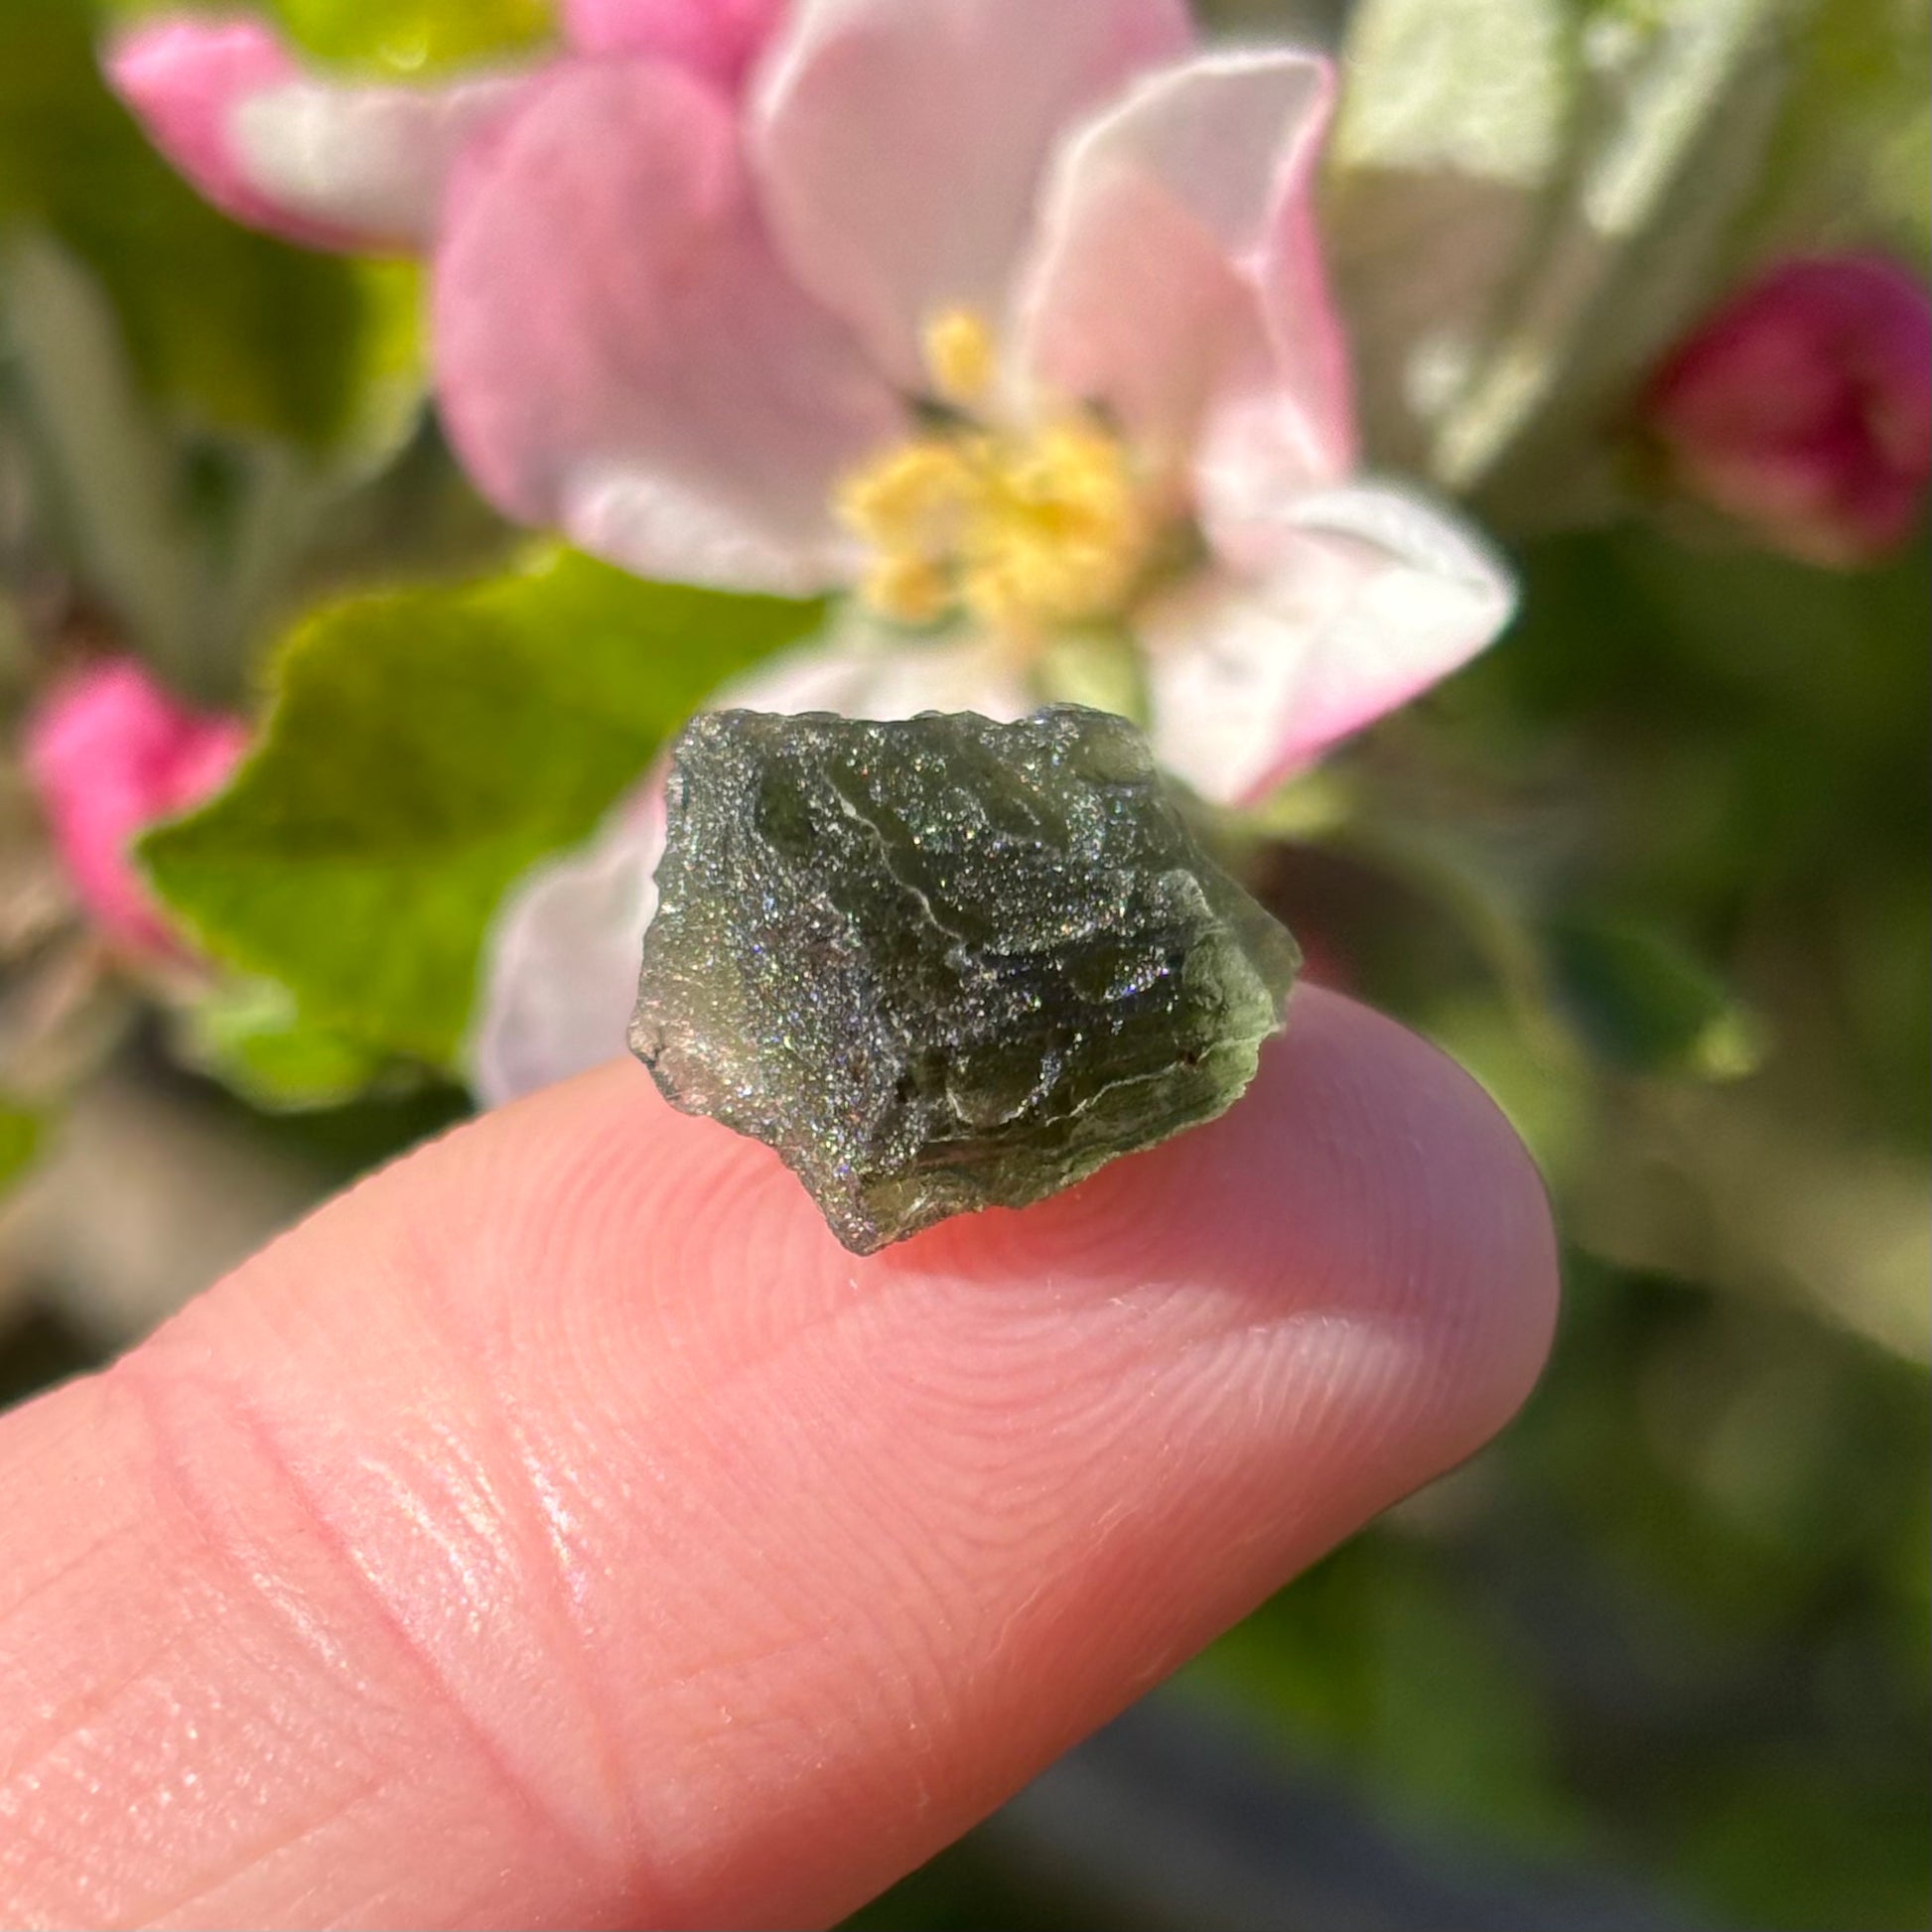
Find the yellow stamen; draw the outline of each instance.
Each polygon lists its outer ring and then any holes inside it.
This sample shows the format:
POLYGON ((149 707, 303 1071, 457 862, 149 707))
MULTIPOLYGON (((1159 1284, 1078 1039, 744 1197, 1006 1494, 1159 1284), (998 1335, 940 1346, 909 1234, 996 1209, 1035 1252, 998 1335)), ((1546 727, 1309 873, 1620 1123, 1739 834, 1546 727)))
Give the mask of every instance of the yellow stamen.
POLYGON ((940 565, 919 556, 889 555, 881 557, 869 570, 863 583, 863 595, 873 609, 897 621, 909 624, 928 624, 944 615, 955 598, 948 572, 940 565))
POLYGON ((986 473, 984 493, 962 549, 962 599, 969 608, 1003 629, 1026 632, 1097 619, 1124 601, 1146 552, 1146 520, 1125 451, 1116 437, 1077 419, 1053 424, 1007 449, 986 473))
POLYGON ((937 438, 920 438, 894 450, 848 481, 840 492, 838 507, 844 521, 883 554, 942 555, 955 547, 980 483, 973 467, 959 445, 937 438))
MULTIPOLYGON (((874 554, 863 593, 877 611, 901 622, 929 623, 957 610, 1029 644, 1049 630, 1106 618, 1126 604, 1147 560, 1154 534, 1144 491, 1122 440, 1094 418, 1073 413, 1027 428, 996 427, 966 418, 942 423, 890 451, 845 483, 837 500, 841 517, 874 554)), ((982 320, 963 310, 939 316, 926 332, 926 357, 940 396, 957 407, 991 389, 996 359, 994 341, 982 320)))
POLYGON ((997 347, 992 330, 983 316, 968 308, 954 308, 941 312, 928 323, 923 333, 922 347, 924 365, 939 398, 958 407, 971 407, 985 401, 993 386, 997 363, 997 347))

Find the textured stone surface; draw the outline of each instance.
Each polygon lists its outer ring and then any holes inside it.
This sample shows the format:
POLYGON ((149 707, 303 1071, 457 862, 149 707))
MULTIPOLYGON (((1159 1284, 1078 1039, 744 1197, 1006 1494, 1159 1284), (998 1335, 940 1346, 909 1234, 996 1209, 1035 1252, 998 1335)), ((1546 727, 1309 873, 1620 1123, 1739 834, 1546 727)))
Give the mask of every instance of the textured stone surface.
POLYGON ((963 1210, 1037 1201, 1105 1164, 1223 1112, 1251 1081, 1261 1041, 1278 1028, 1300 958, 1291 936, 1200 851, 1132 726, 1104 714, 1063 706, 1015 724, 932 714, 898 724, 727 712, 699 716, 675 746, 657 911, 646 935, 631 1045, 671 1103, 768 1143, 797 1173, 846 1246, 864 1254, 963 1210))

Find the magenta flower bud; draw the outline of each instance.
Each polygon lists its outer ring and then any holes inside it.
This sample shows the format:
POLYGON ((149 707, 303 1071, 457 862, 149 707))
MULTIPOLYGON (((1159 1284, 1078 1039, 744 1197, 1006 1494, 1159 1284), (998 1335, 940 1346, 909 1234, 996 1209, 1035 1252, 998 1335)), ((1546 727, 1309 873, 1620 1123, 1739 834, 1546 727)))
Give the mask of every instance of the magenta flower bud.
POLYGON ((1643 405, 1646 424, 1663 448, 1674 487, 1735 520, 1769 547, 1817 565, 1844 567, 1869 562, 1904 542, 1920 519, 1932 474, 1932 295, 1900 266, 1876 256, 1843 255, 1794 260, 1777 267, 1725 303, 1674 352, 1654 377, 1643 405))
POLYGON ((195 806, 222 786, 245 748, 248 728, 237 718, 190 711, 174 700, 131 658, 97 662, 56 689, 28 724, 26 763, 73 891, 104 936, 124 951, 153 957, 181 950, 132 859, 132 843, 149 825, 195 806))

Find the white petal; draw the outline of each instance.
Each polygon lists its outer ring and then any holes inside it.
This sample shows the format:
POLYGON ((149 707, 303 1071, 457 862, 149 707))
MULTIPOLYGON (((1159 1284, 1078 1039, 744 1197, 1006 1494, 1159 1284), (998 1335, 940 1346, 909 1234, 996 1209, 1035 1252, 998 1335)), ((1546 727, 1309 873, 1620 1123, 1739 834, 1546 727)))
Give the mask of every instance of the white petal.
POLYGON ((918 380, 920 327, 937 312, 960 304, 1001 317, 1049 158, 1065 131, 1141 72, 1185 51, 1192 35, 1182 0, 799 0, 792 22, 771 50, 754 123, 753 149, 776 234, 801 282, 858 328, 884 369, 903 384, 918 380))
POLYGON ((778 655, 713 696, 712 708, 737 708, 786 714, 817 711, 879 721, 909 718, 924 712, 976 712, 1005 722, 1028 716, 1037 703, 999 648, 980 637, 931 641, 899 638, 862 625, 843 634, 778 655))
POLYGON ((522 79, 498 74, 438 90, 375 86, 344 86, 303 78, 251 95, 233 107, 228 128, 238 167, 257 193, 301 218, 405 245, 424 246, 433 238, 444 186, 462 145, 513 100, 522 79))
POLYGON ((1265 574, 1281 542, 1284 506, 1348 475, 1350 453, 1333 438, 1316 434, 1308 415, 1276 377, 1269 357, 1256 353, 1237 363, 1205 414, 1192 455, 1192 493, 1195 512, 1208 545, 1220 562, 1243 574, 1265 574))
POLYGON ((656 906, 654 873, 663 848, 665 828, 661 783, 653 776, 641 794, 627 802, 589 846, 536 867, 513 891, 497 913, 486 947, 483 983, 469 1054, 474 1089, 483 1105, 494 1106, 606 1062, 623 1052, 627 1020, 634 1003, 642 937, 656 906))
POLYGON ((1228 803, 1252 800, 1344 737, 1407 701, 1464 663, 1498 635, 1514 609, 1514 586, 1504 566, 1473 534, 1419 497, 1390 488, 1360 485, 1308 494, 1286 505, 1275 523, 1273 569, 1252 583, 1210 573, 1148 613, 1143 626, 1157 755, 1205 796, 1228 803))
POLYGON ((1052 393, 1104 402, 1128 424, 1142 448, 1174 460, 1191 446, 1203 406, 1237 377, 1258 379, 1278 413, 1301 420, 1309 443, 1348 446, 1348 406, 1338 330, 1314 261, 1306 294, 1314 304, 1279 352, 1269 337, 1267 289, 1284 236, 1299 247, 1311 173, 1327 117, 1332 78, 1326 63, 1311 55, 1281 52, 1203 56, 1150 76, 1083 130, 1059 155, 1020 312, 1018 348, 1026 372, 1052 393))
POLYGON ((820 514, 817 491, 802 500, 794 517, 752 513, 718 494, 702 494, 644 461, 596 457, 564 464, 555 519, 581 549, 649 578, 779 596, 808 597, 853 579, 864 564, 858 542, 820 514))

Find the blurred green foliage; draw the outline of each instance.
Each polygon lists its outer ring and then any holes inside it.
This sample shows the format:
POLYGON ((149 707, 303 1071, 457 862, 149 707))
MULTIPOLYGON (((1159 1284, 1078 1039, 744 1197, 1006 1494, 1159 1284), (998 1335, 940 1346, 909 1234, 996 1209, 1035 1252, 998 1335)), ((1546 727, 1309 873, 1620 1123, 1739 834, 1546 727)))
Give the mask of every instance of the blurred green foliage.
POLYGON ((47 542, 83 566, 87 593, 180 684, 211 698, 232 696, 242 661, 334 504, 391 459, 415 426, 421 398, 415 265, 319 256, 247 231, 209 208, 159 157, 101 81, 96 47, 104 16, 81 0, 8 0, 0 87, 0 438, 17 422, 38 483, 37 511, 47 542))
POLYGON ((282 22, 293 40, 321 58, 408 74, 432 68, 511 55, 540 45, 552 34, 548 0, 275 0, 268 11, 282 22))
POLYGON ((1200 1694, 1273 1714, 1285 1744, 1361 1782, 1410 1817, 1456 1820, 1495 1841, 1659 1874, 1718 1921, 1766 1929, 1922 1924, 1927 1896, 1922 1449, 1927 1418, 1922 1374, 1788 1311, 1730 1304, 1681 1279, 1613 1271, 1574 1254, 1566 1325, 1553 1368, 1524 1418, 1480 1465, 1326 1563, 1193 1668, 1200 1694))
POLYGON ((207 207, 158 156, 100 82, 92 13, 71 0, 8 0, 6 60, 0 64, 0 240, 25 227, 57 240, 102 284, 143 389, 200 427, 268 434, 317 450, 355 434, 387 377, 408 369, 413 277, 404 268, 351 262, 296 249, 242 229, 207 207))
POLYGON ((13 1105, 0 1098, 0 1191, 31 1165, 39 1151, 43 1136, 43 1122, 37 1111, 13 1105))
POLYGON ((1557 950, 1573 976, 1585 964, 1608 1054, 1579 1062, 1502 1022, 1479 948, 1457 948, 1449 909, 1413 899, 1338 936, 1345 976, 1450 1045, 1487 1078, 1539 1150, 1572 1236, 1566 1318, 1553 1365, 1523 1420, 1476 1466, 1332 1559, 1198 1667, 1202 1686, 1279 1712, 1283 1733, 1420 1811, 1661 1873, 1721 1922, 1763 1927, 1922 1925, 1932 1893, 1928 1548, 1925 1181, 1931 968, 1926 722, 1932 703, 1932 561, 1923 547, 1882 572, 1842 577, 1628 529, 1545 540, 1524 550, 1525 616, 1506 641, 1388 742, 1361 750, 1386 795, 1458 800, 1465 836, 1504 841, 1567 912, 1557 950), (1717 962, 1765 1022, 1771 1048, 1756 1073, 1700 1091, 1666 1077, 1685 1046, 1733 1062, 1731 996, 1625 923, 1634 916, 1717 962), (1641 997, 1602 1001, 1604 981, 1636 979, 1641 997))
POLYGON ((1876 245, 1923 262, 1932 228, 1932 99, 1923 80, 1932 61, 1932 11, 1919 0, 1837 0, 1810 13, 1799 36, 1798 71, 1770 146, 1747 238, 1751 247, 1876 245))

